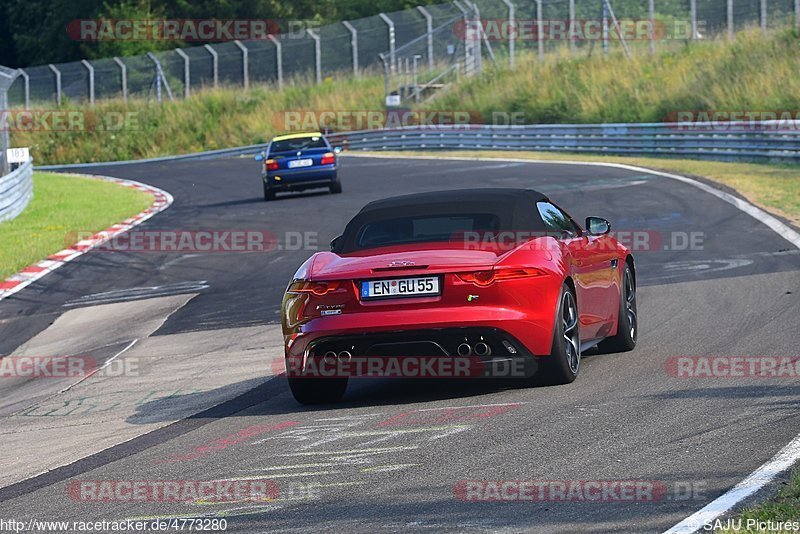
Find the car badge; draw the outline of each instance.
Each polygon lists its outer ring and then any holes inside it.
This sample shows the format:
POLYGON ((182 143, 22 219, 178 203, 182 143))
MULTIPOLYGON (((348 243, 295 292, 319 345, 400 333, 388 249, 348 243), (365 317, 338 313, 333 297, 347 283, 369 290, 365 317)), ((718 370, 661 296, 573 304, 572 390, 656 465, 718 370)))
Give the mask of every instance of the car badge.
POLYGON ((479 295, 473 295, 471 294, 467 296, 467 302, 471 302, 478 299, 479 297, 479 295))
POLYGON ((300 151, 298 151, 297 154, 297 156, 301 156, 302 152, 300 151))
POLYGON ((390 267, 407 267, 414 266, 415 262, 414 261, 404 260, 396 260, 391 262, 387 265, 390 267))

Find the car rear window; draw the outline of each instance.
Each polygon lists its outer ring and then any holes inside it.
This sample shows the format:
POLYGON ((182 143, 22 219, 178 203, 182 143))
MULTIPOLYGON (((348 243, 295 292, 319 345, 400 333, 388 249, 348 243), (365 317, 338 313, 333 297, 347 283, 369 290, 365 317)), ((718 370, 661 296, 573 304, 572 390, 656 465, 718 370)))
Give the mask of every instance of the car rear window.
POLYGON ((326 142, 322 137, 316 136, 308 137, 296 138, 274 141, 271 146, 269 153, 273 154, 282 152, 293 151, 316 148, 327 148, 326 142))
POLYGON ((463 214, 428 216, 413 216, 381 220, 368 223, 361 227, 357 233, 356 248, 362 249, 421 242, 444 242, 459 238, 466 233, 473 233, 496 232, 499 228, 499 217, 494 214, 477 213, 475 214, 463 214))

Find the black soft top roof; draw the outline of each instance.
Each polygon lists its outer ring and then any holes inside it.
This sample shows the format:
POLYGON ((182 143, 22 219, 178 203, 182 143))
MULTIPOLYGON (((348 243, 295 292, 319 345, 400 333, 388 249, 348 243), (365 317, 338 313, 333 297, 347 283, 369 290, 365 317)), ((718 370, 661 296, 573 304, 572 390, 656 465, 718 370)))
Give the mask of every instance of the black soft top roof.
POLYGON ((374 201, 363 207, 360 211, 347 225, 342 237, 337 246, 336 252, 345 253, 356 250, 356 241, 359 230, 367 224, 382 220, 420 216, 487 213, 498 216, 500 231, 523 231, 544 232, 544 225, 535 204, 541 201, 549 201, 545 195, 535 190, 516 188, 487 188, 440 191, 411 194, 374 201))

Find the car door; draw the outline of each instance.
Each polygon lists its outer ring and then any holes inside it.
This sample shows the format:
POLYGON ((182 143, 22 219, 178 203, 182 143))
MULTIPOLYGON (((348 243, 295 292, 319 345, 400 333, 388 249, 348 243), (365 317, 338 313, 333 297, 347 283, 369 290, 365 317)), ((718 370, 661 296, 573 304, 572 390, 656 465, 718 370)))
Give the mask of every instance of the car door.
POLYGON ((607 291, 611 273, 605 266, 599 250, 602 245, 597 238, 585 234, 577 224, 560 208, 549 202, 538 202, 537 206, 548 233, 560 241, 568 254, 569 266, 576 288, 581 328, 581 336, 583 340, 590 340, 602 335, 602 330, 608 321, 607 291))

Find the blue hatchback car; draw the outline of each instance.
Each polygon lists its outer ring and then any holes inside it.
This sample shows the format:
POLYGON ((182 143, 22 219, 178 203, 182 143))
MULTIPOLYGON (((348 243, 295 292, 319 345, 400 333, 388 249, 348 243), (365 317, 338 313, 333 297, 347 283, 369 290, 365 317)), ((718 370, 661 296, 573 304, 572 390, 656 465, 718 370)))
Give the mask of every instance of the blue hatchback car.
POLYGON ((319 132, 312 132, 279 136, 272 139, 266 151, 256 155, 255 159, 262 162, 262 176, 265 201, 273 200, 277 192, 290 191, 299 191, 307 189, 327 187, 331 193, 342 193, 342 187, 338 177, 338 158, 339 148, 332 148, 327 139, 319 132))

